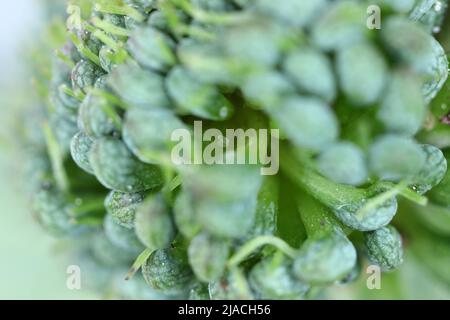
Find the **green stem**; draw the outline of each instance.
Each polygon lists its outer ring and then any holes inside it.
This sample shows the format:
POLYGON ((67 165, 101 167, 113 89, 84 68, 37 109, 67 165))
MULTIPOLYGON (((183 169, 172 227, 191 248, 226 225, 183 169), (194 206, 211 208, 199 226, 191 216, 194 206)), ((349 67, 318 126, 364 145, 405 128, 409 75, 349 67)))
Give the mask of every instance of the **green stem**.
POLYGON ((408 187, 404 187, 400 192, 400 195, 405 198, 409 200, 422 206, 423 206, 427 205, 428 201, 428 198, 419 194, 412 190, 408 187))
MULTIPOLYGON (((308 237, 312 237, 316 235, 321 233, 328 232, 337 228, 341 230, 345 229, 342 224, 338 222, 334 216, 328 208, 311 196, 304 192, 299 192, 297 198, 297 202, 301 218, 307 232, 308 237)), ((345 230, 346 233, 350 233, 350 230, 345 230)))
POLYGON ((43 131, 45 136, 47 147, 51 162, 53 173, 55 177, 56 182, 59 188, 63 191, 67 191, 69 187, 68 179, 64 167, 63 163, 64 161, 62 152, 49 124, 47 122, 43 124, 43 131))
POLYGON ((383 205, 387 201, 392 198, 398 195, 407 185, 403 182, 391 188, 386 191, 379 194, 372 198, 368 201, 355 213, 355 217, 360 221, 364 219, 367 215, 375 209, 383 205))
POLYGON ((411 189, 409 186, 411 184, 409 180, 405 179, 396 185, 390 182, 382 181, 378 182, 377 185, 384 188, 389 191, 389 189, 396 189, 397 192, 396 195, 398 194, 406 199, 419 205, 423 206, 427 205, 428 201, 428 198, 419 194, 411 189))
POLYGON ((183 36, 187 36, 201 40, 208 41, 213 41, 217 39, 216 35, 212 33, 197 27, 188 25, 180 24, 175 29, 177 33, 183 36))
POLYGON ((119 51, 120 50, 120 46, 118 42, 107 35, 104 31, 100 30, 88 23, 85 23, 83 28, 91 32, 93 36, 94 36, 101 41, 106 45, 115 51, 119 51))
POLYGON ((296 257, 298 251, 290 246, 284 241, 278 237, 267 235, 263 235, 252 239, 239 248, 239 249, 229 260, 227 264, 228 268, 232 268, 238 265, 247 258, 250 254, 261 246, 270 245, 274 246, 288 256, 292 258, 296 257))
POLYGON ((114 125, 117 129, 121 131, 122 129, 122 122, 121 118, 117 113, 113 106, 109 104, 102 104, 101 107, 102 109, 112 121, 114 125))
POLYGON ((65 63, 71 70, 75 65, 75 63, 67 56, 60 50, 55 50, 55 53, 57 57, 65 63))
POLYGON ((71 40, 80 52, 87 58, 98 66, 101 67, 100 58, 88 48, 79 40, 75 34, 71 34, 70 37, 71 40))
POLYGON ((174 5, 174 4, 169 1, 161 1, 159 5, 160 5, 161 12, 163 13, 168 25, 170 30, 175 31, 179 26, 183 24, 180 20, 180 17, 178 16, 177 9, 174 5))
POLYGON ((128 16, 135 20, 139 22, 144 22, 145 18, 140 12, 132 7, 124 5, 116 5, 103 2, 104 3, 99 3, 95 4, 94 9, 96 11, 104 13, 121 15, 128 16))
POLYGON ((178 175, 173 178, 173 179, 168 182, 164 188, 165 189, 171 192, 175 190, 177 187, 181 185, 182 181, 181 182, 181 177, 178 175))
POLYGON ((67 84, 62 84, 59 86, 59 90, 60 90, 69 96, 74 98, 80 101, 81 101, 84 99, 84 95, 82 96, 81 96, 73 91, 67 84))
POLYGON ((92 94, 97 96, 103 98, 113 105, 117 106, 124 110, 128 110, 129 108, 127 104, 119 98, 114 95, 110 93, 97 88, 92 88, 90 92, 92 94))
POLYGON ((208 11, 203 10, 197 7, 194 7, 189 1, 185 0, 172 0, 172 2, 194 18, 196 20, 208 24, 231 25, 247 20, 249 18, 249 14, 245 13, 219 13, 208 11))
POLYGON ((113 24, 103 20, 97 17, 93 17, 92 20, 92 24, 96 27, 106 32, 117 36, 128 37, 131 35, 131 31, 127 29, 120 27, 117 26, 113 24))
POLYGON ((176 177, 174 179, 174 170, 169 166, 162 166, 162 169, 165 181, 165 186, 162 188, 162 192, 167 203, 169 203, 169 204, 173 202, 172 191, 172 182, 176 177))
POLYGON ((104 203, 104 199, 102 198, 88 199, 83 199, 79 199, 83 202, 79 204, 77 204, 75 199, 75 206, 72 210, 73 216, 76 217, 82 216, 86 215, 86 213, 105 209, 104 203))
POLYGON ((230 272, 230 275, 233 280, 233 284, 232 284, 236 290, 238 295, 238 298, 242 300, 247 300, 251 298, 252 296, 250 288, 246 277, 244 273, 241 269, 237 268, 233 268, 230 272))
POLYGON ((367 190, 356 188, 352 186, 339 184, 331 181, 317 173, 312 167, 305 163, 301 163, 292 154, 287 152, 284 148, 280 148, 280 160, 281 170, 300 187, 318 200, 330 207, 339 207, 339 206, 366 198, 367 190))
POLYGON ((121 50, 123 50, 120 45, 116 41, 109 37, 108 37, 106 33, 100 30, 96 29, 96 30, 92 32, 92 34, 110 48, 116 52, 118 52, 121 50))
POLYGON ((153 250, 147 248, 139 255, 128 272, 125 278, 125 280, 130 280, 134 275, 142 266, 147 260, 150 256, 152 254, 153 250))
POLYGON ((354 187, 333 182, 315 172, 314 168, 305 162, 298 161, 298 159, 294 159, 294 155, 290 154, 285 150, 281 148, 281 169, 285 171, 299 186, 312 196, 326 205, 327 207, 336 208, 342 205, 352 203, 358 203, 362 200, 367 200, 365 204, 356 212, 356 216, 360 221, 369 213, 393 197, 400 195, 412 201, 422 205, 427 204, 427 199, 408 188, 408 181, 404 181, 396 185, 392 183, 383 181, 377 182, 371 187, 364 189, 354 187), (372 188, 378 189, 384 187, 385 191, 373 196, 372 188))
POLYGON ((78 100, 83 101, 85 99, 86 95, 80 88, 76 88, 73 92, 74 92, 74 94, 77 98, 78 100))
POLYGON ((122 130, 122 120, 120 116, 118 114, 113 105, 121 106, 119 105, 124 103, 122 103, 122 101, 113 95, 105 91, 103 91, 97 88, 90 88, 90 93, 106 100, 109 103, 103 104, 100 106, 102 109, 112 121, 114 125, 117 129, 122 130))

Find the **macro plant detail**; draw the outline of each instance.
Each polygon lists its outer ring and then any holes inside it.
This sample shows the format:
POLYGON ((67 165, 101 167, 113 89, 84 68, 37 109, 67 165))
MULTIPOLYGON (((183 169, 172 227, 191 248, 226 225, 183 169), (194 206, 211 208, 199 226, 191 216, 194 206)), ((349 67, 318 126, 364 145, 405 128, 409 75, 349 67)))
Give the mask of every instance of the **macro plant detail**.
POLYGON ((71 0, 49 28, 48 43, 35 51, 44 63, 33 65, 36 101, 23 123, 23 142, 27 152, 27 178, 34 216, 48 233, 63 238, 89 280, 83 282, 108 297, 131 299, 315 299, 335 284, 346 286, 365 276, 363 268, 374 264, 389 275, 412 256, 439 281, 450 286, 450 174, 446 168, 450 153, 450 85, 447 55, 450 41, 445 41, 447 0, 334 0, 71 0), (205 129, 214 128, 225 135, 226 129, 279 129, 279 172, 275 175, 260 175, 261 165, 245 164, 182 165, 171 162, 173 146, 170 134, 179 129, 191 131, 199 120, 205 129), (367 29, 366 22, 369 5, 380 6, 382 17, 381 29, 367 29))

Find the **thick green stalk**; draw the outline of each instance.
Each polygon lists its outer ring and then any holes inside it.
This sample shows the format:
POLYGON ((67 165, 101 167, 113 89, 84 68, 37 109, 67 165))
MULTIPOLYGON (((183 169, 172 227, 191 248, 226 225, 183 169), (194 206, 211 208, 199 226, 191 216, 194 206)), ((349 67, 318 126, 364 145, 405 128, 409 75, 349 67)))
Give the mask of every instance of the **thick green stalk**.
POLYGON ((280 158, 281 169, 300 187, 320 201, 332 207, 337 207, 351 203, 363 199, 367 196, 367 192, 365 190, 346 185, 339 184, 331 181, 317 173, 315 170, 305 165, 300 164, 294 157, 294 156, 288 153, 282 148, 280 151, 281 154, 280 158))
MULTIPOLYGON (((318 201, 311 196, 303 192, 299 192, 297 199, 300 215, 308 235, 308 237, 312 237, 326 233, 336 229, 342 229, 343 227, 339 221, 333 215, 328 208, 318 201)), ((351 231, 349 228, 346 233, 350 233, 351 231)))

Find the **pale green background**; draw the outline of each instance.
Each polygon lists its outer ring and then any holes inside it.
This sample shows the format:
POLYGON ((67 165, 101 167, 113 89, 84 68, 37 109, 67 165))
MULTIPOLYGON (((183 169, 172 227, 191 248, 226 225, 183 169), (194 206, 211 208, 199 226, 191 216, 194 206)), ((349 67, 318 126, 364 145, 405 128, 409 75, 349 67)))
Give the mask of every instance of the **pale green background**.
POLYGON ((78 291, 71 291, 66 288, 66 269, 70 261, 63 253, 59 252, 55 241, 45 234, 33 220, 28 208, 21 183, 21 165, 25 160, 18 149, 18 140, 12 135, 15 118, 24 99, 29 98, 29 91, 20 88, 26 88, 30 79, 24 76, 20 59, 22 45, 39 37, 39 22, 44 22, 39 18, 41 8, 38 4, 39 0, 16 0, 14 1, 2 1, 2 10, 0 10, 0 71, 0 299, 57 299, 96 298, 93 294, 82 290, 78 291))

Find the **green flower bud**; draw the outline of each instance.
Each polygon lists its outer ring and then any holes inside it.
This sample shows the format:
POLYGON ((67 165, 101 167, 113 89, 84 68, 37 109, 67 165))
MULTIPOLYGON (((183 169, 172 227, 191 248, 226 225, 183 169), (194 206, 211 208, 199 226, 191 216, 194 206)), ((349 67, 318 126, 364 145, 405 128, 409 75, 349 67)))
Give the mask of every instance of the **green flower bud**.
POLYGON ((105 187, 122 192, 138 192, 148 190, 160 186, 162 183, 161 173, 158 167, 142 163, 132 155, 123 142, 117 139, 111 138, 100 138, 94 144, 90 156, 90 162, 97 178, 105 187))
POLYGON ((110 57, 114 54, 114 51, 104 44, 100 49, 99 56, 101 66, 106 72, 110 73, 116 66, 110 57))
POLYGON ((208 231, 212 234, 219 237, 242 237, 249 231, 254 222, 255 213, 257 201, 257 195, 261 182, 261 177, 257 166, 235 165, 218 165, 216 166, 200 166, 193 168, 185 168, 182 175, 184 185, 192 200, 197 221, 208 231))
POLYGON ((372 208, 367 210, 367 205, 383 192, 387 192, 389 189, 375 185, 373 185, 364 191, 364 195, 359 200, 338 206, 333 208, 333 211, 337 218, 344 224, 356 230, 365 231, 375 230, 388 224, 393 218, 397 211, 398 205, 396 198, 393 196, 376 205, 372 208))
POLYGON ((412 186, 414 190, 420 194, 424 194, 439 184, 443 179, 447 171, 447 161, 443 154, 441 150, 434 146, 430 145, 421 145, 421 147, 426 156, 425 162, 423 166, 417 175, 413 179, 412 186))
POLYGON ((431 45, 433 49, 434 59, 430 63, 430 70, 426 78, 426 81, 422 89, 423 94, 425 99, 425 102, 428 103, 435 98, 437 94, 441 91, 448 77, 449 73, 449 68, 448 70, 449 63, 447 58, 447 54, 444 49, 437 40, 431 37, 431 45))
POLYGON ((142 108, 163 108, 171 106, 169 100, 165 93, 164 80, 162 76, 156 73, 142 69, 135 65, 125 64, 117 67, 110 73, 109 83, 113 89, 124 101, 132 106, 142 108))
POLYGON ((321 14, 328 4, 326 0, 307 1, 287 0, 276 1, 266 0, 257 0, 255 1, 248 1, 250 7, 255 7, 257 10, 277 18, 284 22, 297 27, 303 27, 308 26, 321 14))
MULTIPOLYGON (((55 112, 61 114, 76 114, 77 111, 79 107, 79 101, 74 99, 70 96, 63 92, 63 90, 59 87, 50 91, 50 95, 49 98, 51 103, 54 107, 55 108, 55 112), (73 102, 72 102, 68 99, 73 99, 73 102), (67 96, 64 99, 63 96, 67 96)), ((65 84, 63 85, 71 86, 70 82, 69 84, 65 84)))
POLYGON ((153 252, 142 267, 142 273, 147 283, 156 290, 168 294, 180 294, 189 290, 189 286, 192 281, 193 276, 186 257, 186 252, 178 248, 171 249, 160 249, 153 252))
POLYGON ((74 236, 87 231, 86 226, 83 226, 76 223, 74 219, 73 212, 74 205, 70 201, 67 196, 67 195, 53 187, 46 187, 42 187, 42 188, 36 192, 33 198, 33 208, 37 215, 38 221, 47 232, 56 236, 74 236))
POLYGON ((321 154, 317 160, 319 170, 323 175, 332 180, 339 183, 354 185, 359 185, 366 181, 368 175, 368 171, 365 156, 361 150, 354 144, 347 142, 344 142, 335 144, 328 148, 321 154))
POLYGON ((108 239, 115 245, 137 256, 145 249, 137 237, 133 229, 126 228, 116 223, 112 216, 109 214, 105 216, 104 225, 105 234, 108 239))
POLYGON ((100 232, 95 234, 92 240, 92 253, 97 261, 99 261, 105 267, 109 267, 126 266, 130 264, 136 256, 134 254, 114 244, 106 237, 104 233, 100 232))
POLYGON ((75 46, 71 40, 67 40, 67 41, 61 49, 61 51, 65 56, 69 57, 71 61, 76 62, 77 62, 82 59, 81 55, 80 54, 75 46))
POLYGON ((76 65, 72 71, 71 80, 72 78, 72 85, 74 89, 78 89, 85 90, 89 87, 94 86, 96 79, 105 73, 100 69, 94 64, 89 61, 85 60, 80 60, 76 65))
POLYGON ((282 102, 285 96, 295 94, 295 87, 281 73, 272 71, 266 71, 264 72, 257 72, 247 77, 243 84, 242 89, 247 99, 258 106, 266 110, 277 110, 282 102))
POLYGON ((46 186, 51 186, 53 183, 53 175, 52 168, 50 160, 48 156, 45 152, 41 151, 31 151, 30 154, 31 154, 30 161, 26 163, 25 170, 25 176, 28 182, 28 189, 32 194, 36 191, 46 186))
POLYGON ((175 230, 169 209, 162 196, 163 195, 156 195, 148 198, 141 204, 137 210, 135 218, 135 229, 138 237, 144 245, 151 249, 163 249, 169 247, 175 236, 175 230))
POLYGON ((422 28, 424 27, 419 24, 402 17, 391 17, 385 22, 381 31, 383 41, 391 51, 393 55, 399 58, 404 62, 411 66, 414 70, 428 77, 434 77, 425 87, 425 95, 427 100, 433 98, 445 82, 448 74, 448 64, 445 52, 437 41, 422 28), (397 37, 398 34, 403 34, 403 37, 397 37))
POLYGON ((91 137, 100 137, 113 135, 119 131, 119 129, 113 119, 110 115, 110 111, 115 112, 114 107, 107 101, 101 97, 88 94, 81 104, 78 117, 78 126, 85 134, 91 137))
POLYGON ((216 238, 205 233, 200 233, 191 240, 188 251, 189 262, 194 273, 199 280, 206 282, 217 280, 221 277, 225 269, 225 267, 229 254, 229 244, 225 239, 216 238))
POLYGON ((358 106, 366 106, 375 103, 379 98, 386 85, 388 74, 388 67, 381 52, 376 47, 369 43, 359 43, 342 49, 338 52, 337 59, 337 69, 341 88, 351 102, 358 106))
POLYGON ((172 39, 156 29, 147 26, 145 27, 135 29, 132 34, 127 43, 128 50, 135 59, 139 63, 144 67, 160 71, 164 71, 176 63, 176 59, 173 51, 175 44, 172 39))
POLYGON ((93 174, 94 172, 89 160, 89 155, 93 145, 94 141, 93 139, 81 132, 78 132, 73 138, 71 142, 71 152, 72 158, 78 166, 87 172, 93 174))
POLYGON ((310 48, 300 48, 290 52, 283 64, 283 69, 293 80, 300 90, 303 90, 307 93, 312 94, 324 99, 325 101, 330 102, 336 97, 336 86, 332 66, 327 56, 316 49, 310 48))
POLYGON ((242 81, 242 77, 247 75, 236 69, 235 63, 226 58, 221 48, 217 45, 195 41, 191 39, 186 39, 181 41, 177 48, 177 55, 183 65, 195 78, 204 83, 215 84, 221 84, 234 85, 242 81))
MULTIPOLYGON (((419 0, 414 7, 409 16, 411 20, 421 22, 426 28, 430 33, 436 33, 440 32, 441 28, 440 27, 442 24, 446 15, 448 5, 446 1, 439 1, 419 0)), ((414 0, 403 0, 403 2, 411 2, 414 4, 414 0)))
POLYGON ((76 110, 79 104, 77 100, 73 97, 69 95, 63 90, 61 90, 61 85, 71 86, 71 71, 68 66, 58 59, 53 59, 56 60, 52 62, 52 76, 50 81, 51 95, 52 100, 60 102, 66 109, 72 110, 76 110))
POLYGON ((248 20, 234 25, 226 30, 224 36, 222 45, 228 57, 234 59, 239 63, 245 65, 245 69, 251 66, 273 66, 278 62, 284 43, 288 37, 288 33, 286 29, 266 19, 256 20, 248 20))
POLYGON ((145 195, 144 193, 124 193, 116 191, 111 191, 108 195, 105 200, 105 207, 107 211, 111 216, 115 222, 122 226, 130 229, 134 229, 134 222, 135 216, 137 209, 144 199, 145 195))
POLYGON ((316 285, 330 283, 343 278, 351 271, 356 263, 356 251, 353 245, 341 231, 334 230, 330 232, 312 237, 305 241, 301 248, 298 257, 294 260, 293 270, 296 276, 302 281, 316 285))
POLYGON ((364 238, 365 249, 370 261, 380 266, 383 271, 389 271, 398 268, 403 261, 403 253, 401 237, 395 228, 391 226, 388 226, 374 231, 365 233, 364 238))
POLYGON ((421 88, 422 84, 419 78, 410 72, 406 71, 398 71, 393 74, 382 104, 378 113, 378 117, 389 130, 402 134, 413 135, 420 129, 425 118, 426 110, 421 88))
POLYGON ((372 171, 382 179, 386 179, 396 181, 416 175, 425 163, 425 154, 419 145, 409 139, 400 136, 390 135, 386 135, 377 139, 371 146, 369 154, 369 162, 372 171))
MULTIPOLYGON (((78 30, 76 34, 78 38, 86 48, 90 50, 92 53, 97 55, 102 45, 101 41, 96 38, 92 33, 86 30, 81 29, 79 30, 78 30)), ((79 51, 80 55, 87 59, 90 57, 84 56, 83 52, 79 51)))
POLYGON ((357 261, 357 255, 356 250, 341 229, 340 225, 331 214, 331 212, 319 202, 307 194, 301 193, 298 198, 298 204, 300 213, 308 235, 307 239, 302 245, 294 261, 293 267, 293 271, 295 275, 300 281, 315 285, 328 284, 342 279, 349 274, 354 267, 357 261))
POLYGON ((166 81, 167 89, 172 99, 174 99, 177 104, 184 111, 203 118, 218 121, 230 118, 233 112, 233 106, 218 90, 218 89, 210 85, 199 82, 190 75, 188 71, 181 67, 174 67, 169 74, 166 81))
POLYGON ((182 190, 178 195, 175 201, 173 211, 174 209, 174 218, 177 228, 182 235, 187 238, 191 239, 201 230, 201 226, 196 217, 195 214, 192 201, 188 193, 182 190))
POLYGON ((71 140, 75 134, 79 131, 77 125, 76 118, 72 117, 71 115, 63 114, 52 113, 49 117, 49 123, 53 133, 63 153, 66 154, 70 149, 71 140))
POLYGON ((281 107, 271 113, 272 117, 284 132, 289 139, 297 146, 307 148, 314 150, 320 150, 325 148, 337 139, 339 130, 336 117, 329 107, 319 99, 299 97, 288 98, 281 107))
POLYGON ((171 111, 158 109, 154 110, 133 109, 126 112, 124 121, 123 136, 125 142, 132 152, 142 161, 148 163, 166 163, 171 162, 171 153, 173 146, 177 143, 172 141, 172 135, 176 129, 185 129, 186 127, 181 120, 174 115, 171 111))
POLYGON ((308 285, 296 279, 292 273, 292 262, 280 253, 275 254, 264 258, 255 265, 251 270, 249 276, 249 283, 252 288, 258 295, 262 299, 302 299, 304 295, 309 289, 308 285))
POLYGON ((324 50, 333 50, 343 48, 363 40, 367 31, 366 24, 367 15, 365 5, 352 0, 345 0, 341 1, 337 1, 328 6, 324 13, 312 27, 312 39, 314 43, 324 50))
MULTIPOLYGON (((435 186, 432 190, 431 189, 427 195, 429 198, 438 204, 445 206, 449 206, 450 204, 450 171, 448 170, 447 170, 444 176, 437 186, 435 186)), ((448 159, 449 155, 447 152, 444 156, 448 159)))
POLYGON ((143 12, 147 12, 151 10, 155 5, 155 0, 125 0, 126 3, 133 7, 135 7, 139 10, 143 12))
POLYGON ((193 5, 194 5, 205 10, 218 11, 225 11, 229 9, 233 8, 233 4, 229 1, 225 0, 192 0, 193 5))

